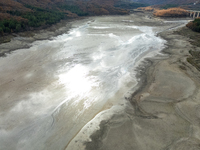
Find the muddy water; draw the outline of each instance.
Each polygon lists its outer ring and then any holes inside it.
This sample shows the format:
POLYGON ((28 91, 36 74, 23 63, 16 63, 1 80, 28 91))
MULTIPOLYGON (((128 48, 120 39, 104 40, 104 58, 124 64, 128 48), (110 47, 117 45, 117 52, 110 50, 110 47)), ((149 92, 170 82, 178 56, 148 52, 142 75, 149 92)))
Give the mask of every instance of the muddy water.
POLYGON ((36 41, 32 43, 30 48, 18 50, 0 59, 0 149, 8 149, 31 150, 42 149, 55 150, 64 149, 83 127, 85 125, 100 112, 109 108, 116 104, 121 104, 125 103, 124 96, 136 84, 134 68, 136 61, 141 59, 140 55, 148 51, 156 51, 161 50, 164 46, 164 41, 155 35, 155 27, 149 26, 138 26, 132 16, 123 16, 121 17, 100 17, 92 18, 88 21, 78 21, 73 23, 72 29, 68 32, 56 37, 52 37, 51 40, 36 41))

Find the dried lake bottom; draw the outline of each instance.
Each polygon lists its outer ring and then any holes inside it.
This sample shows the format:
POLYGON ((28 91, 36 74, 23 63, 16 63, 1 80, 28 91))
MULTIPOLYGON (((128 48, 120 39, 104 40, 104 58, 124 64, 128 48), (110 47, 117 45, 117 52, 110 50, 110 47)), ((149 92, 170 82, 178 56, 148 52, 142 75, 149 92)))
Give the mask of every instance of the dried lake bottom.
POLYGON ((200 115, 199 94, 199 73, 185 61, 189 50, 196 48, 190 44, 186 38, 173 33, 173 29, 185 24, 187 20, 177 20, 165 21, 149 17, 149 14, 142 14, 138 13, 127 16, 114 16, 94 17, 82 20, 71 22, 71 28, 58 36, 53 36, 50 31, 38 33, 34 37, 50 37, 46 40, 38 40, 31 42, 33 37, 28 38, 16 37, 10 43, 0 44, 0 49, 4 51, 15 48, 15 45, 22 45, 29 48, 20 48, 5 57, 0 57, 0 149, 7 150, 56 150, 113 150, 130 150, 134 149, 141 150, 158 150, 162 149, 179 150, 200 149, 200 140, 199 119, 200 115), (163 48, 165 53, 159 53, 163 48))

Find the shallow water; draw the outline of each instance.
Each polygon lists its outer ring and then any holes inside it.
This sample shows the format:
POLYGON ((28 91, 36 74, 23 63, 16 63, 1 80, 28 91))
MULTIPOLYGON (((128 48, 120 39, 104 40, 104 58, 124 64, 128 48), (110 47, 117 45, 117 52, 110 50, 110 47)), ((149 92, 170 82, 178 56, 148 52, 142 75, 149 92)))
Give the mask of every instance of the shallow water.
POLYGON ((137 84, 135 77, 135 63, 141 59, 139 56, 145 52, 157 51, 161 50, 164 46, 165 41, 155 35, 155 27, 143 26, 135 26, 133 18, 125 16, 123 17, 99 17, 93 18, 89 21, 80 21, 74 22, 72 29, 66 33, 48 40, 38 41, 32 43, 30 48, 16 51, 6 57, 0 59, 0 118, 0 149, 12 149, 29 150, 42 149, 55 150, 64 149, 80 130, 86 124, 101 111, 109 108, 116 104, 125 104, 124 95, 137 84))

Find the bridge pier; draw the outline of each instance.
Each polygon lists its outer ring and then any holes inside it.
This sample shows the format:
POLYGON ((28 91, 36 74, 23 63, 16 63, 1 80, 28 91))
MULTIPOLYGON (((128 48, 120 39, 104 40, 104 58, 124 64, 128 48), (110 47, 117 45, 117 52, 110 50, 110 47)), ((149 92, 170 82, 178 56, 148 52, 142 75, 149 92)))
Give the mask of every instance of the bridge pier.
POLYGON ((196 11, 195 13, 194 11, 193 17, 194 19, 196 15, 196 11))
POLYGON ((191 14, 189 14, 191 18, 192 16, 193 19, 198 18, 200 17, 200 11, 191 10, 186 10, 191 14))
POLYGON ((192 17, 192 12, 190 12, 190 17, 192 17))

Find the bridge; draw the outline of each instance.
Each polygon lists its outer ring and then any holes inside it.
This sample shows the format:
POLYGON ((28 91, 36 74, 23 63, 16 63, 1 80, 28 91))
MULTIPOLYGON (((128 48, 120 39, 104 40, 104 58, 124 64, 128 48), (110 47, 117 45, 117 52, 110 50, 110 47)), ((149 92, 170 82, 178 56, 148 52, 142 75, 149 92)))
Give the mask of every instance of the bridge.
POLYGON ((200 17, 200 11, 190 10, 186 10, 190 13, 190 17, 192 17, 194 19, 200 17))

